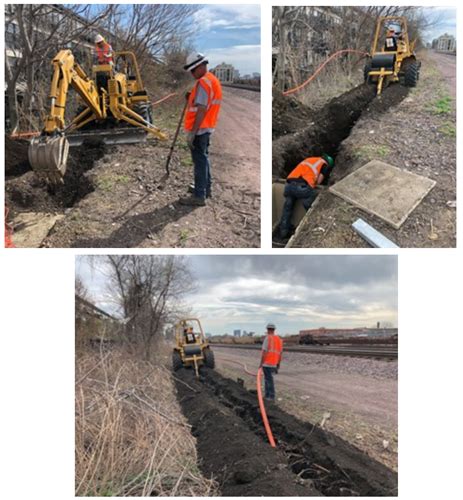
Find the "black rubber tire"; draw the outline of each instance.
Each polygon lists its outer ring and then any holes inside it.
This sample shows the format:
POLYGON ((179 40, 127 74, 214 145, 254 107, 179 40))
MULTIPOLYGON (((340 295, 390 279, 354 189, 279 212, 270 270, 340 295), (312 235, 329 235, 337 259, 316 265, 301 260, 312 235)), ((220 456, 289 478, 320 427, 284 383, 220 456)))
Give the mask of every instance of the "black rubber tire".
POLYGON ((371 70, 371 60, 369 60, 365 63, 364 70, 364 82, 366 83, 370 83, 370 80, 369 73, 371 70))
POLYGON ((172 358, 172 363, 173 371, 178 371, 179 369, 183 367, 183 365, 181 357, 179 352, 177 351, 173 351, 172 358))
POLYGON ((417 61, 410 61, 406 66, 404 72, 404 82, 405 86, 410 87, 415 87, 417 84, 419 77, 419 65, 417 61))
POLYGON ((204 363, 207 368, 214 369, 215 367, 215 359, 213 351, 209 348, 205 348, 207 349, 204 349, 204 363))
POLYGON ((133 110, 143 118, 149 123, 152 124, 152 114, 151 103, 141 103, 134 106, 133 110))

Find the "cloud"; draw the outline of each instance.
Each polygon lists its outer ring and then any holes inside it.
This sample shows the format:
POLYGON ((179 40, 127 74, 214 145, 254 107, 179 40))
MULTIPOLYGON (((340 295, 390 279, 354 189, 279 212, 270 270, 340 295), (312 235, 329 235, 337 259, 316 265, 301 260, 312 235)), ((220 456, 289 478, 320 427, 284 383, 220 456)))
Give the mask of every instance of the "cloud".
POLYGON ((205 5, 198 11, 194 14, 194 19, 200 31, 208 31, 214 28, 221 27, 231 29, 256 28, 260 28, 260 6, 255 4, 247 5, 227 5, 222 4, 220 5, 213 4, 209 5, 205 5))
POLYGON ((233 65, 242 75, 260 71, 260 5, 203 5, 194 15, 194 21, 197 27, 197 33, 195 43, 196 49, 207 54, 212 67, 223 62, 233 65))
POLYGON ((235 68, 240 70, 241 75, 247 74, 251 74, 254 72, 261 72, 260 65, 260 45, 237 45, 235 46, 210 49, 207 51, 207 55, 211 68, 223 62, 233 65, 235 68))
MULTIPOLYGON (((185 298, 186 304, 201 320, 206 331, 219 334, 238 328, 263 333, 265 324, 269 321, 275 322, 281 334, 293 334, 304 328, 373 326, 378 321, 397 324, 397 256, 338 256, 234 255, 206 256, 190 256, 186 258, 197 283, 196 290, 185 298)), ((114 305, 107 287, 107 270, 101 264, 92 267, 88 260, 81 256, 77 260, 76 271, 88 288, 96 305, 114 314, 114 305)))

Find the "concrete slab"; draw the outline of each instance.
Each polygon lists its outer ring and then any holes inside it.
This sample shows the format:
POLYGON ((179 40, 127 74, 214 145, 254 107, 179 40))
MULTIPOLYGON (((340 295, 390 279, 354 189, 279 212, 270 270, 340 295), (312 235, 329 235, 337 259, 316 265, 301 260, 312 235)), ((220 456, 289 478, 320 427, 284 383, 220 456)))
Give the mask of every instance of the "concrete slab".
POLYGON ((21 248, 38 248, 55 224, 65 216, 39 212, 18 213, 12 222, 15 229, 13 235, 12 239, 15 246, 21 248))
POLYGON ((376 215, 398 230, 410 214, 436 184, 436 182, 428 178, 414 174, 377 160, 372 160, 331 187, 329 191, 371 214, 376 215))

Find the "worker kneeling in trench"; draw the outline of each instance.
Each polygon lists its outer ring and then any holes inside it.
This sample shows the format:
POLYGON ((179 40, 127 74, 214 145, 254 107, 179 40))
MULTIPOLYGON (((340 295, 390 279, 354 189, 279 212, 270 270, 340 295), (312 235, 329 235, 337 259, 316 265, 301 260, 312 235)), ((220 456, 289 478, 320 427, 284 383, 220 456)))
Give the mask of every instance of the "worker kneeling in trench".
POLYGON ((291 172, 288 176, 284 192, 285 201, 279 226, 280 237, 284 239, 288 237, 292 229, 291 224, 291 219, 295 202, 300 198, 306 211, 310 208, 317 195, 315 188, 327 180, 334 166, 334 159, 326 153, 320 157, 308 157, 298 164, 291 172))

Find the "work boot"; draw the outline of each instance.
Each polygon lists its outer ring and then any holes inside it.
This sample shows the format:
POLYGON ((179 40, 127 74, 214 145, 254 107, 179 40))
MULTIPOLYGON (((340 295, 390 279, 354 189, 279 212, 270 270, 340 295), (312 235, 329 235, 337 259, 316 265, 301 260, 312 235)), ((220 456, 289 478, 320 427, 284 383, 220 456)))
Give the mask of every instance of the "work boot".
POLYGON ((205 206, 206 204, 206 200, 202 198, 197 197, 193 195, 188 197, 182 198, 178 201, 181 205, 200 206, 205 206))
MULTIPOLYGON (((188 191, 189 193, 194 195, 195 193, 195 191, 194 184, 190 184, 188 187, 188 191)), ((212 198, 212 194, 210 193, 206 193, 206 198, 212 198)))

